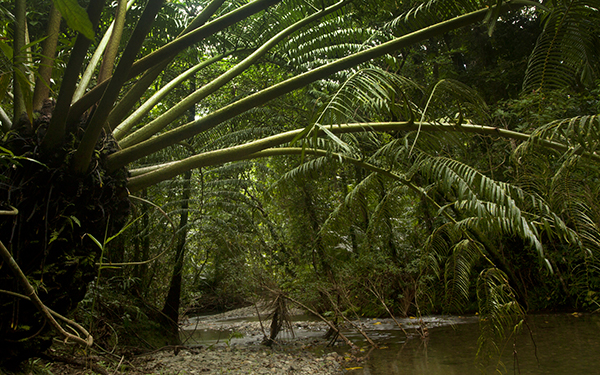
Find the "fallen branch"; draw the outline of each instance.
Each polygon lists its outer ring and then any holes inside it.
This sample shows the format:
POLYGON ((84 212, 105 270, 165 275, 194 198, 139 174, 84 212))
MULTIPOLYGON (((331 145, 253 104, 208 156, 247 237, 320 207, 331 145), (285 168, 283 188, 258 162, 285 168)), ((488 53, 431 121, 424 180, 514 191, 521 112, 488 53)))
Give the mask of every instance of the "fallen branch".
POLYGON ((304 308, 313 314, 318 317, 323 321, 338 335, 352 348, 356 350, 357 346, 341 333, 339 329, 332 323, 317 312, 300 302, 286 295, 282 296, 292 302, 297 304, 304 308))
MULTIPOLYGON (((47 307, 46 308, 51 315, 61 320, 69 325, 74 327, 87 337, 87 336, 91 336, 90 335, 85 328, 80 325, 76 322, 67 318, 51 309, 47 307)), ((0 293, 6 294, 21 298, 32 302, 31 298, 27 296, 22 294, 0 289, 0 293)))
POLYGON ((390 316, 405 335, 406 337, 410 337, 406 331, 403 327, 401 323, 398 322, 388 307, 383 298, 379 293, 374 290, 374 287, 371 283, 371 286, 367 287, 376 297, 382 304, 390 316))
MULTIPOLYGON (((354 328, 358 330, 359 332, 367 341, 373 348, 379 349, 379 347, 366 333, 360 326, 349 319, 344 315, 340 313, 340 314, 345 321, 351 324, 354 328)), ((337 309, 339 313, 339 311, 336 306, 336 311, 337 309)))
MULTIPOLYGON (((327 295, 332 305, 335 310, 337 315, 341 316, 344 320, 354 327, 365 339, 372 347, 378 349, 379 347, 366 333, 360 326, 352 321, 341 312, 338 307, 334 302, 329 292, 325 290, 322 290, 323 293, 327 295)), ((346 300, 348 300, 347 295, 343 293, 344 296, 346 296, 346 300)), ((351 307, 352 305, 349 300, 348 302, 351 307)), ((355 314, 358 318, 356 312, 355 314)))

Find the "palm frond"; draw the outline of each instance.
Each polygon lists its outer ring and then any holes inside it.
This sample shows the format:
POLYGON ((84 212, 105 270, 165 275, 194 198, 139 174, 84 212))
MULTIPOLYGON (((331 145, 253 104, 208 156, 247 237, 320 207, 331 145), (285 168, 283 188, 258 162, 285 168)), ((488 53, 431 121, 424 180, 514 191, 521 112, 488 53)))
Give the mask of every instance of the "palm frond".
POLYGON ((507 276, 499 268, 487 268, 480 273, 477 282, 477 295, 479 303, 479 312, 481 316, 486 318, 480 320, 480 327, 481 333, 478 340, 478 356, 492 356, 500 354, 497 345, 498 339, 502 339, 506 337, 505 330, 510 327, 515 333, 519 330, 523 323, 525 318, 525 312, 516 300, 516 294, 509 284, 507 276))
POLYGON ((417 5, 401 14, 388 23, 387 27, 394 29, 401 33, 407 33, 417 29, 427 27, 435 23, 486 7, 490 5, 496 5, 496 1, 458 0, 460 1, 446 0, 427 0, 421 2, 417 5))
POLYGON ((523 86, 523 92, 550 90, 565 87, 573 87, 579 84, 590 84, 599 77, 600 67, 599 53, 600 39, 598 35, 600 20, 600 2, 596 0, 571 0, 569 1, 556 1, 551 13, 546 16, 544 29, 537 41, 533 52, 530 57, 523 86))
POLYGON ((570 149, 569 155, 577 152, 584 151, 588 153, 593 153, 597 151, 600 146, 600 115, 587 115, 553 121, 547 124, 540 126, 534 130, 527 141, 522 143, 518 148, 517 156, 523 155, 527 150, 543 141, 551 141, 567 145, 570 149))
POLYGON ((481 233, 490 233, 505 234, 510 236, 517 235, 530 243, 537 251, 541 261, 549 265, 545 255, 540 235, 540 230, 548 230, 568 242, 578 244, 579 240, 575 232, 540 198, 510 184, 493 180, 467 165, 455 160, 443 158, 432 158, 426 157, 421 159, 418 169, 428 180, 434 182, 437 189, 449 197, 452 205, 444 206, 443 211, 451 207, 465 217, 455 223, 466 230, 475 229, 481 233))
POLYGON ((380 176, 376 173, 372 173, 352 187, 351 191, 345 196, 343 202, 337 205, 333 211, 328 216, 323 223, 319 232, 319 235, 323 235, 326 231, 330 230, 336 220, 337 220, 349 210, 352 208, 357 211, 365 213, 369 212, 369 197, 375 192, 374 185, 379 183, 380 176))

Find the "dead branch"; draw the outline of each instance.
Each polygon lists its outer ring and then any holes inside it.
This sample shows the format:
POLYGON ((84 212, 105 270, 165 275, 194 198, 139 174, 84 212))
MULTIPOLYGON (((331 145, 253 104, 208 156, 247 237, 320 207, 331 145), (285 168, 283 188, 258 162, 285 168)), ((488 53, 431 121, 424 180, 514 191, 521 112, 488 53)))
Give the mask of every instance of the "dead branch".
POLYGON ((302 307, 321 319, 323 321, 345 341, 347 345, 349 345, 351 348, 356 349, 357 347, 355 344, 350 341, 347 337, 343 335, 337 327, 332 323, 317 312, 300 302, 286 295, 283 295, 283 297, 298 305, 302 307))
POLYGON ((397 320, 392 313, 388 307, 380 293, 376 292, 374 287, 371 282, 371 286, 366 287, 375 295, 375 296, 382 304, 390 316, 405 335, 406 337, 410 337, 406 331, 401 324, 397 320))
MULTIPOLYGON (((25 298, 26 297, 32 302, 43 315, 48 322, 66 339, 64 341, 66 344, 69 339, 77 343, 87 347, 91 347, 93 343, 93 337, 80 325, 52 311, 47 307, 43 303, 40 299, 22 271, 4 244, 0 240, 0 255, 4 261, 9 267, 19 282, 26 292, 25 298), (77 329, 86 336, 85 340, 78 336, 76 336, 65 331, 55 319, 54 316, 59 316, 61 320, 65 321, 77 329)), ((10 211, 0 211, 2 215, 14 215, 18 214, 18 210, 12 206, 10 211)))

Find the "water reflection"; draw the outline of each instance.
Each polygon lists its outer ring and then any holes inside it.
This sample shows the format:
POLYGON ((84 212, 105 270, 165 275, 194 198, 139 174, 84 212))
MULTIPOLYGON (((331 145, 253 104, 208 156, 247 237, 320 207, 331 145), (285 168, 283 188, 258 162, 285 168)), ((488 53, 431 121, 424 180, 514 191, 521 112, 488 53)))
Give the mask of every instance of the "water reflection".
POLYGON ((531 335, 526 329, 516 339, 508 340, 502 346, 503 352, 502 357, 493 359, 485 367, 476 357, 479 326, 473 319, 457 324, 429 328, 429 337, 423 341, 419 336, 407 340, 400 330, 389 330, 384 333, 388 335, 378 341, 387 348, 370 352, 368 361, 355 365, 363 368, 350 371, 351 375, 372 374, 404 374, 408 375, 425 374, 438 375, 495 373, 496 369, 509 374, 585 374, 600 373, 600 315, 589 315, 558 314, 554 315, 530 315, 531 335))

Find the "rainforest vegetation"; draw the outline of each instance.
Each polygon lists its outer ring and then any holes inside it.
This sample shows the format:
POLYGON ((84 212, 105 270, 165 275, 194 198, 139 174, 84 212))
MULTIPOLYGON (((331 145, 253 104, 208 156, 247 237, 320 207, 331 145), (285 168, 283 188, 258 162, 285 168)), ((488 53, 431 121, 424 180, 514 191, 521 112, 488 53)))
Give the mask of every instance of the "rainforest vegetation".
POLYGON ((600 1, 596 0, 251 0, 16 0, 0 2, 0 177, 0 366, 12 366, 46 351, 54 337, 91 347, 114 345, 116 331, 133 338, 140 321, 166 334, 165 344, 178 342, 178 322, 184 314, 227 310, 286 295, 327 316, 370 317, 476 312, 483 317, 482 332, 491 338, 535 311, 594 311, 600 308, 599 160, 600 126, 600 1))

